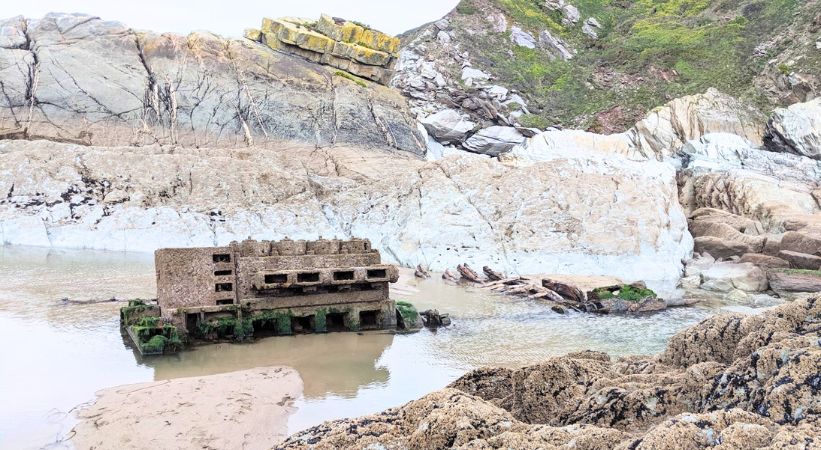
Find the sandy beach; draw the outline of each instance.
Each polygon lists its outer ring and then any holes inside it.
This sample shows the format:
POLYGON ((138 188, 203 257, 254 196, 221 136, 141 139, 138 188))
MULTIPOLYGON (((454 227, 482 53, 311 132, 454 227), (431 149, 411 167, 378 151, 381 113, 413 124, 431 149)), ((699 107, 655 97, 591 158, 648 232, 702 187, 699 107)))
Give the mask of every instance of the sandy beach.
POLYGON ((292 401, 301 394, 303 383, 298 373, 290 367, 274 366, 201 377, 184 378, 114 387, 98 392, 96 402, 78 411, 79 422, 70 441, 79 449, 148 449, 219 448, 268 449, 286 437, 288 417, 293 412, 292 401))

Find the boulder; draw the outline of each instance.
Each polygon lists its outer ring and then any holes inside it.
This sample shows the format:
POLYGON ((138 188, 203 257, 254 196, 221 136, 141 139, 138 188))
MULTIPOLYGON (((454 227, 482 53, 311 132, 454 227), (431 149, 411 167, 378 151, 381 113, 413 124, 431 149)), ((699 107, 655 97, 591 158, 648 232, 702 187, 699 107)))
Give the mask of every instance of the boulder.
POLYGON ((766 273, 761 269, 750 263, 719 262, 704 270, 701 274, 703 282, 701 287, 704 289, 721 292, 729 292, 735 289, 741 290, 747 292, 761 292, 766 290, 768 285, 766 273))
POLYGON ((464 115, 457 111, 452 109, 445 109, 420 120, 428 133, 441 143, 458 143, 463 141, 468 133, 473 130, 476 124, 468 120, 464 115))
POLYGON ((811 292, 816 293, 821 292, 821 272, 817 271, 789 270, 769 270, 767 273, 770 286, 775 292, 811 292))
POLYGON ((467 150, 473 152, 492 156, 496 156, 509 151, 515 146, 524 142, 526 138, 515 127, 493 126, 478 131, 466 140, 462 146, 467 150))
POLYGON ((536 39, 533 35, 528 32, 523 30, 517 26, 513 26, 511 29, 511 41, 516 45, 532 49, 536 47, 536 39))
POLYGON ((545 48, 555 55, 564 60, 568 60, 572 59, 576 52, 570 45, 560 38, 554 36, 547 30, 543 30, 539 36, 539 43, 541 47, 545 48))
POLYGON ((690 222, 690 231, 694 237, 698 238, 707 236, 721 239, 725 243, 723 252, 713 251, 702 248, 702 251, 707 251, 712 255, 719 258, 727 258, 730 256, 740 256, 746 253, 757 253, 762 251, 766 240, 765 236, 752 236, 741 232, 726 223, 702 219, 698 218, 690 222), (731 254, 726 253, 731 249, 743 248, 744 247, 751 249, 753 251, 731 254))
POLYGON ((750 263, 762 268, 768 269, 771 268, 789 268, 791 264, 787 261, 778 257, 757 253, 745 253, 739 260, 740 263, 750 263))
POLYGON ((754 252, 753 248, 747 243, 736 241, 729 241, 722 238, 711 236, 694 237, 694 251, 698 253, 702 253, 706 252, 719 259, 728 259, 733 256, 737 256, 754 252))
POLYGON ((780 242, 780 249, 817 256, 821 256, 821 232, 816 233, 812 230, 789 231, 784 234, 780 242))
POLYGON ((789 262, 791 267, 796 269, 821 270, 821 256, 819 256, 787 250, 781 250, 779 253, 779 257, 789 262))
POLYGON ((483 83, 491 79, 491 75, 481 70, 470 67, 465 67, 462 69, 461 76, 462 80, 469 86, 483 83))
POLYGON ((562 22, 565 26, 569 26, 575 24, 579 21, 580 17, 580 13, 578 9, 574 6, 570 4, 566 4, 566 5, 562 7, 562 11, 563 17, 562 22))
POLYGON ((776 152, 784 152, 808 157, 821 161, 821 97, 804 103, 797 103, 785 108, 776 109, 767 124, 764 141, 766 149, 776 152))
POLYGON ((593 39, 598 39, 598 32, 601 28, 601 24, 593 17, 589 17, 584 23, 582 27, 582 32, 589 37, 593 39))

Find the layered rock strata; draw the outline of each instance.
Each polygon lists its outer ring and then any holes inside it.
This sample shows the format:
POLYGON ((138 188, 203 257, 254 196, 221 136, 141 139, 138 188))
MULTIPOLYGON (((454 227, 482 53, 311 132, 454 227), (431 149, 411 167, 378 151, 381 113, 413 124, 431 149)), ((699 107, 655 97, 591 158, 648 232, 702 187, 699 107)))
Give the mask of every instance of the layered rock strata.
POLYGON ((296 55, 320 64, 327 65, 382 84, 387 84, 393 75, 392 68, 399 49, 399 39, 350 21, 323 15, 316 21, 295 18, 263 19, 261 29, 250 29, 245 31, 245 38, 262 43, 273 49, 296 55))
POLYGON ((293 435, 281 447, 286 448, 583 448, 588 449, 759 448, 816 448, 821 434, 821 393, 818 388, 821 381, 821 347, 818 342, 821 300, 811 299, 788 304, 755 316, 717 315, 675 335, 663 353, 653 357, 628 357, 613 361, 604 353, 587 351, 550 359, 540 364, 517 369, 489 368, 471 371, 446 388, 400 407, 366 417, 328 422, 293 435))
POLYGON ((80 14, 50 14, 41 19, 11 18, 0 23, 0 137, 22 139, 42 139, 86 145, 179 145, 189 147, 279 146, 283 141, 297 141, 320 147, 339 145, 388 148, 422 154, 426 144, 408 110, 406 102, 398 92, 373 83, 364 88, 355 81, 336 75, 334 70, 244 39, 228 39, 200 31, 186 36, 136 31, 122 24, 80 14))

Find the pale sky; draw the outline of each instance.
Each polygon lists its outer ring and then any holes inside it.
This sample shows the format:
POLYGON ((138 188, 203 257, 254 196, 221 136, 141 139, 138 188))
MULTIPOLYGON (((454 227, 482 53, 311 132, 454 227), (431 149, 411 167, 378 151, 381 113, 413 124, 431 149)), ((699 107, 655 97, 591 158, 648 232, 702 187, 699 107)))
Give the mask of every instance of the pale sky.
POLYGON ((196 30, 205 30, 231 37, 239 36, 245 28, 259 27, 262 17, 294 16, 316 18, 322 13, 362 22, 387 33, 397 34, 438 19, 454 8, 458 0, 301 0, 205 0, 189 1, 155 0, 0 0, 0 19, 20 15, 32 18, 39 18, 49 12, 79 12, 98 16, 103 19, 120 21, 134 28, 159 32, 187 33, 196 30))

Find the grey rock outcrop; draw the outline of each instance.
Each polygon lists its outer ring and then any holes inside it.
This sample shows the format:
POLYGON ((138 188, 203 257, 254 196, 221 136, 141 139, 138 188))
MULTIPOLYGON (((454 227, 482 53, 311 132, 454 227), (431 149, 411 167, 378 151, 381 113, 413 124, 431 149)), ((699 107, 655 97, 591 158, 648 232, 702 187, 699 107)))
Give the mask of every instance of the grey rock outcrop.
POLYGON ((425 145, 402 97, 393 90, 371 83, 366 88, 334 74, 333 70, 243 39, 227 39, 207 33, 193 33, 187 36, 137 32, 120 23, 104 21, 92 16, 73 14, 51 14, 39 20, 13 19, 0 26, 0 72, 3 92, 0 96, 0 135, 9 138, 38 138, 88 145, 133 145, 170 144, 194 147, 277 146, 284 140, 305 142, 316 146, 351 145, 388 148, 423 154, 425 145))
POLYGON ((532 49, 536 47, 536 39, 531 33, 527 32, 516 26, 512 26, 511 29, 511 41, 517 45, 532 49))
POLYGON ((466 135, 474 129, 476 124, 468 120, 464 115, 457 111, 452 109, 446 109, 419 120, 431 136, 441 143, 460 143, 465 139, 466 135))
POLYGON ((572 59, 575 53, 574 49, 562 39, 551 34, 548 30, 544 30, 539 35, 539 41, 540 45, 547 49, 560 58, 564 60, 572 59))
POLYGON ((520 131, 513 127, 494 126, 486 128, 480 130, 468 138, 463 144, 464 148, 470 151, 491 156, 498 156, 503 153, 510 151, 513 147, 525 141, 525 138, 520 131))
POLYGON ((764 140, 766 148, 772 151, 789 153, 808 157, 821 161, 821 97, 808 102, 794 104, 786 108, 776 109, 768 123, 764 140))
POLYGON ((328 422, 295 434, 281 446, 286 449, 375 448, 527 448, 642 449, 773 448, 812 447, 821 434, 818 384, 821 349, 817 343, 817 318, 821 311, 821 301, 813 298, 790 303, 755 316, 718 315, 675 335, 664 352, 654 357, 628 357, 613 362, 605 353, 590 351, 573 353, 524 368, 485 368, 469 372, 446 388, 400 407, 366 417, 328 422))

